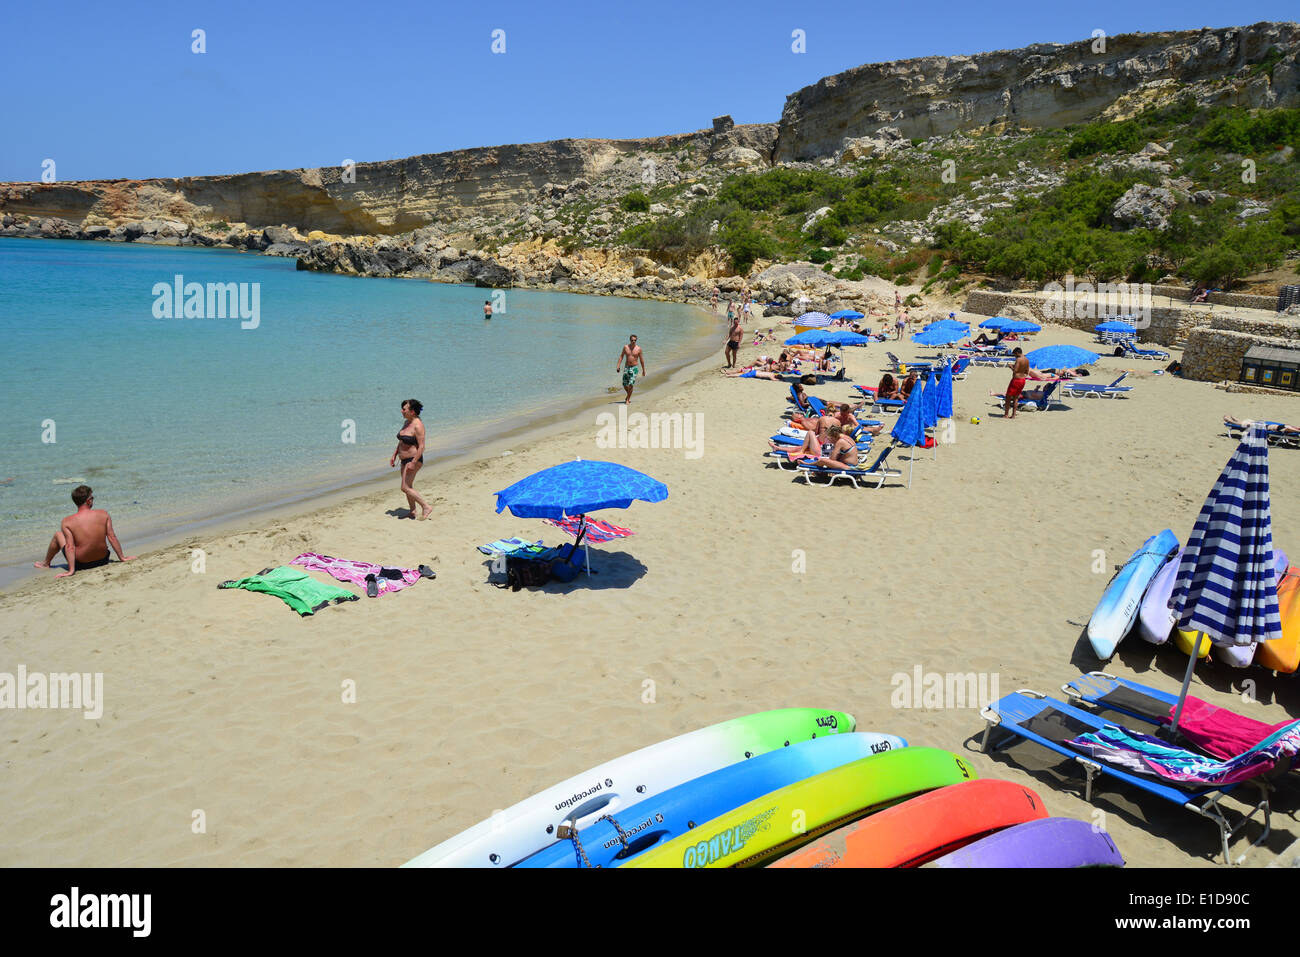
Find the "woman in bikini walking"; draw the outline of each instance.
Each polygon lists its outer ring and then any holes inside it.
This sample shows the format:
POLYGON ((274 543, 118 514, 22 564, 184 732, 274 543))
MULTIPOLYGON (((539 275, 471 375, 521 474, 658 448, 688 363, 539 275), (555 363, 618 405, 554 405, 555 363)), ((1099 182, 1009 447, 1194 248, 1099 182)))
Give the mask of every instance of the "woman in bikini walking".
POLYGON ((419 415, 422 410, 422 404, 413 398, 403 401, 401 409, 405 422, 397 434, 398 444, 388 466, 393 467, 401 459, 401 490, 407 499, 412 518, 416 517, 416 504, 422 508, 419 520, 427 519, 432 509, 413 487, 414 477, 423 466, 426 432, 419 415))

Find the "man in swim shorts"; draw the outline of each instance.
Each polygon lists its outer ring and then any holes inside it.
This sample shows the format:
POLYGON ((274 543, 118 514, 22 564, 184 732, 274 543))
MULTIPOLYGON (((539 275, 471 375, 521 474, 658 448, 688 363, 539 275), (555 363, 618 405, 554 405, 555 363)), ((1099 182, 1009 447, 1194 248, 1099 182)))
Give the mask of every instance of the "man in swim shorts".
POLYGON ((1004 405, 1004 418, 1014 418, 1016 415, 1018 399, 1025 386, 1029 373, 1029 362, 1020 347, 1016 347, 1011 354, 1015 357, 1012 373, 1012 377, 1005 394, 1004 405))
POLYGON ((642 349, 637 344, 637 335, 630 335, 628 344, 623 347, 616 368, 616 372, 623 368, 622 383, 626 393, 625 404, 630 404, 631 397, 638 373, 638 366, 641 376, 646 374, 642 349))
POLYGON ((59 578, 73 575, 76 571, 99 567, 110 563, 109 543, 116 552, 121 562, 132 561, 135 556, 125 556, 113 529, 111 518, 105 510, 93 509, 93 489, 81 484, 70 494, 78 511, 64 519, 50 543, 44 561, 34 563, 35 568, 48 568, 55 555, 62 551, 68 563, 68 570, 54 576, 59 578))

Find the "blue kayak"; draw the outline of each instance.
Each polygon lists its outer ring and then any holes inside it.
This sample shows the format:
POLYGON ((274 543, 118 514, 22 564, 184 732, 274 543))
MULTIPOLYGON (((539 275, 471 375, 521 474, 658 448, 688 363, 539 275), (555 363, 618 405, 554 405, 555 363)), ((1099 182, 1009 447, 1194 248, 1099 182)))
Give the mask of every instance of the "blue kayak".
POLYGON ((544 868, 614 867, 654 846, 674 838, 743 804, 802 780, 871 755, 906 747, 908 743, 900 737, 866 732, 832 734, 768 752, 692 780, 616 813, 615 820, 602 819, 580 830, 574 838, 563 839, 518 862, 515 867, 544 868))
POLYGON ((1112 657, 1119 643, 1132 627, 1138 615, 1144 594, 1161 568, 1177 551, 1179 544, 1171 530, 1166 529, 1148 539, 1134 553, 1109 583, 1090 619, 1087 628, 1088 638, 1096 655, 1104 661, 1112 657))

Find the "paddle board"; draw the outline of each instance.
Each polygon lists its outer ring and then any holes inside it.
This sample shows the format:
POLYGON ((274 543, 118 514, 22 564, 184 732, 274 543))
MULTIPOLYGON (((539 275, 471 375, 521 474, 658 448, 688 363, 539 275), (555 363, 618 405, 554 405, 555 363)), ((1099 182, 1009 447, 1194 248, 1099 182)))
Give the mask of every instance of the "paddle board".
POLYGON ((1045 818, 1010 827, 937 859, 933 866, 947 868, 1067 868, 1097 866, 1123 867, 1125 862, 1108 834, 1083 821, 1064 818, 1045 818))
POLYGON ((1139 614, 1139 633, 1144 640, 1157 645, 1164 644, 1169 638, 1176 623, 1174 615, 1167 605, 1172 594, 1183 549, 1179 548, 1178 552, 1164 563, 1152 580, 1141 603, 1139 614))
POLYGON ((751 801, 627 861, 623 867, 685 868, 755 866, 800 846, 837 827, 916 794, 977 777, 975 772, 962 758, 941 749, 910 747, 865 758, 814 776, 751 801))
POLYGON ((1104 661, 1112 657, 1119 643, 1131 628, 1138 614, 1142 599, 1151 581, 1164 563, 1177 550, 1178 542, 1172 531, 1166 529, 1148 539, 1134 553, 1110 581, 1088 623, 1087 636, 1095 654, 1104 661))
MULTIPOLYGON (((1251 664, 1257 652, 1258 642, 1243 646, 1234 645, 1228 646, 1215 645, 1212 650, 1216 658, 1233 667, 1244 668, 1251 664)), ((1284 551, 1274 548, 1273 552, 1275 575, 1275 586, 1280 585, 1289 565, 1289 559, 1284 551)))
POLYGON ((592 768, 520 802, 415 857, 404 866, 429 867, 506 867, 554 842, 559 825, 585 827, 602 814, 613 813, 633 803, 729 765, 801 741, 855 730, 854 718, 846 712, 808 708, 772 710, 734 719, 661 742, 592 768))
POLYGON ((1047 817, 1047 812, 1036 792, 1012 782, 991 779, 966 781, 923 794, 839 829, 769 865, 778 868, 862 868, 915 867, 1005 827, 1047 817))
POLYGON ((1300 663, 1300 568, 1290 566, 1277 588, 1282 637, 1259 643, 1254 662, 1262 667, 1283 673, 1294 673, 1300 663))
POLYGON ((872 755, 906 747, 906 741, 895 736, 855 731, 806 741, 763 754, 702 776, 640 802, 615 815, 613 820, 601 820, 519 862, 516 867, 614 867, 658 844, 674 838, 738 806, 806 778, 872 755))

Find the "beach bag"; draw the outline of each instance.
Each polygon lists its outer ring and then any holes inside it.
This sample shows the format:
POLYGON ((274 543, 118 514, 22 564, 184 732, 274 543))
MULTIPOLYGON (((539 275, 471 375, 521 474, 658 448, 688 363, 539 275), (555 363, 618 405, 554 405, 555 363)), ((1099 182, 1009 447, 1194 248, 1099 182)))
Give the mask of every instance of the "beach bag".
POLYGON ((805 374, 801 376, 800 382, 805 385, 818 385, 818 379, 815 374, 805 374))
POLYGON ((565 583, 573 581, 581 570, 580 564, 584 557, 584 552, 576 548, 571 544, 565 544, 558 549, 557 557, 550 563, 549 570, 550 578, 565 583))
POLYGON ((515 592, 524 587, 534 587, 546 584, 551 579, 551 562, 534 558, 519 557, 508 555, 506 559, 506 586, 515 592))

